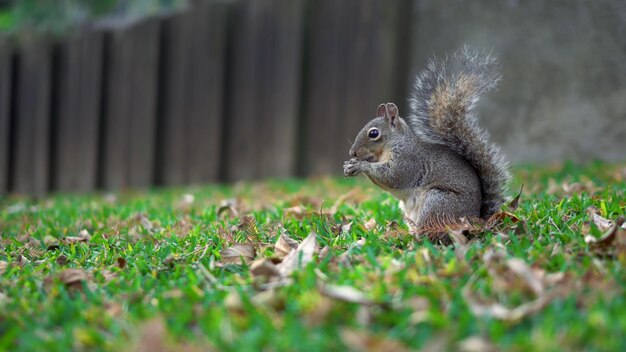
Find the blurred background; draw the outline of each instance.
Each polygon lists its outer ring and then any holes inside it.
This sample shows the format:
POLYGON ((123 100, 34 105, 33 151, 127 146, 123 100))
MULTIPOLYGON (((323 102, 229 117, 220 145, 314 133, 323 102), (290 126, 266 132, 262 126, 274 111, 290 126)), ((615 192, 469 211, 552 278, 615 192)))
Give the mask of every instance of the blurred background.
POLYGON ((626 159, 626 3, 622 0, 449 0, 53 0, 0 0, 0 193, 35 194, 225 182, 263 178, 304 177, 339 173, 352 140, 381 102, 394 101, 406 112, 406 99, 413 78, 432 55, 446 56, 464 44, 492 52, 500 58, 503 80, 498 91, 483 98, 478 107, 481 120, 512 163, 588 162, 594 160, 621 161, 626 159))

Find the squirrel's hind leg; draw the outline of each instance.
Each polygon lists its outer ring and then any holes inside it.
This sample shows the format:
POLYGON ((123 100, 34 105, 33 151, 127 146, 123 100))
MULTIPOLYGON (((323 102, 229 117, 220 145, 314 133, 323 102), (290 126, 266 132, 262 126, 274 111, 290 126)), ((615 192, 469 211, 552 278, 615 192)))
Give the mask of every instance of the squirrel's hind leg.
POLYGON ((415 208, 411 209, 405 209, 405 214, 417 227, 417 232, 423 234, 428 234, 431 239, 439 237, 447 232, 447 230, 460 222, 460 218, 464 217, 468 219, 480 217, 480 205, 473 202, 456 193, 437 189, 429 189, 421 194, 415 208))

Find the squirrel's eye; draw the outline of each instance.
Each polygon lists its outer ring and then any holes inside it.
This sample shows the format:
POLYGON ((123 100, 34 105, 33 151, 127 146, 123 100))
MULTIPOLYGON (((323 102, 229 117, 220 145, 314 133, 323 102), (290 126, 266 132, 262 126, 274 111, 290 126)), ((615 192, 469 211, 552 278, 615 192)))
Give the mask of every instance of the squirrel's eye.
POLYGON ((380 136, 380 131, 376 128, 371 128, 368 132, 368 137, 371 139, 375 140, 379 138, 380 136))

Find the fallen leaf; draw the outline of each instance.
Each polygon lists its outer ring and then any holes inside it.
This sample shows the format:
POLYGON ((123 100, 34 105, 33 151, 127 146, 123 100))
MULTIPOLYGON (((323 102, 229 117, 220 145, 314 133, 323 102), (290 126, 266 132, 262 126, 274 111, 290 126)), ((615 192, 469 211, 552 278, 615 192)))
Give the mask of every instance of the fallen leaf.
POLYGON ((480 317, 486 317, 506 321, 518 321, 527 316, 537 313, 546 307, 556 296, 555 291, 544 294, 532 301, 524 303, 512 309, 498 303, 485 304, 480 302, 472 295, 467 287, 462 290, 462 294, 467 304, 474 315, 480 317))
POLYGON ((66 285, 67 288, 74 289, 82 289, 83 282, 88 282, 89 276, 84 270, 75 268, 70 268, 62 271, 58 276, 59 281, 66 285))
POLYGON ((342 329, 340 335, 343 342, 351 351, 389 352, 391 351, 398 352, 408 351, 409 350, 406 346, 399 342, 388 338, 388 337, 371 334, 365 331, 360 331, 352 329, 342 329))
POLYGON ((349 234, 352 228, 353 222, 351 221, 346 224, 342 225, 341 224, 340 232, 342 235, 347 234, 349 234))
POLYGON ((265 277, 270 278, 281 275, 279 271, 275 264, 268 258, 262 258, 253 262, 250 267, 250 271, 253 276, 258 277, 265 277))
POLYGON ((166 342, 166 327, 162 318, 154 318, 143 324, 140 330, 140 335, 136 351, 140 352, 163 351, 170 351, 166 342))
POLYGON ((509 211, 514 211, 518 208, 519 204, 520 197, 521 197, 524 186, 524 184, 523 183, 518 194, 508 205, 507 207, 509 211))
POLYGON ((371 231, 375 229, 377 225, 377 223, 375 219, 373 218, 371 218, 363 225, 364 227, 367 231, 371 231))
POLYGON ((233 246, 220 251, 221 261, 225 264, 250 264, 255 256, 255 250, 253 246, 248 244, 237 244, 233 246))
POLYGON ((296 217, 294 218, 300 219, 304 218, 307 214, 307 213, 306 209, 302 206, 301 205, 297 205, 295 206, 283 209, 283 213, 286 215, 296 217))
POLYGON ((469 241, 465 235, 465 233, 464 235, 465 230, 459 229, 451 229, 447 231, 450 238, 451 238, 453 243, 458 246, 466 246, 469 241))
POLYGON ((0 261, 0 275, 4 274, 4 273, 8 267, 8 263, 5 261, 0 261))
POLYGON ((117 260, 117 264, 120 269, 124 269, 127 264, 127 263, 126 259, 122 257, 118 257, 117 260))
POLYGON ((290 237, 286 233, 282 232, 274 247, 274 251, 276 256, 281 259, 285 257, 293 250, 297 248, 298 242, 290 237))
POLYGON ((238 229, 246 234, 246 238, 255 238, 258 233, 258 231, 256 225, 256 221, 254 217, 250 215, 244 215, 241 219, 240 223, 237 226, 238 229))
POLYGON ((91 238, 91 236, 87 230, 84 229, 79 232, 78 236, 67 236, 63 238, 63 242, 67 244, 71 244, 88 242, 91 238))
POLYGON ((536 295, 540 295, 544 293, 544 287, 540 277, 539 278, 524 261, 518 258, 512 258, 505 261, 510 270, 522 278, 527 285, 536 295))
POLYGON ((622 226, 625 222, 625 216, 621 216, 614 222, 610 222, 612 223, 610 227, 600 238, 596 238, 592 235, 588 235, 584 237, 585 242, 597 248, 607 247, 611 245, 615 239, 622 226))
POLYGON ((301 266, 303 267, 313 260, 313 256, 317 250, 316 238, 316 234, 312 232, 311 234, 300 243, 296 249, 292 249, 291 251, 277 267, 282 277, 288 276, 301 266))
POLYGON ((320 287, 320 292, 327 297, 342 301, 351 303, 355 303, 365 305, 371 305, 375 302, 368 298, 366 294, 350 286, 343 286, 327 284, 321 284, 320 287))
POLYGON ((232 199, 227 199, 222 201, 217 211, 217 216, 220 217, 225 213, 229 213, 234 217, 240 216, 239 215, 238 207, 239 203, 236 198, 230 198, 232 199))
POLYGON ((471 336, 463 340, 458 343, 458 351, 465 352, 493 352, 498 351, 498 348, 486 338, 481 336, 471 336))
POLYGON ((69 259, 64 255, 62 254, 57 257, 56 262, 57 264, 62 266, 67 264, 69 261, 69 259))

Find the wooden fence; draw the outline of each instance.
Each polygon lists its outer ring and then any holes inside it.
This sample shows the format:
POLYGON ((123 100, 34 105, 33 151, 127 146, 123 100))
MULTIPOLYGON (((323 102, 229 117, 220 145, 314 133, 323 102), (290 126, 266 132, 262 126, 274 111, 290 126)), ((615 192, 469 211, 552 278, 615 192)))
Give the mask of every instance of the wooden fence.
POLYGON ((393 100, 404 106, 410 48, 412 0, 206 0, 175 13, 134 21, 113 19, 92 24, 58 39, 44 34, 23 34, 18 37, 0 39, 0 194, 12 193, 40 195, 53 191, 67 192, 230 181, 270 177, 306 176, 340 172, 351 141, 364 123, 373 116, 378 103, 393 100))

